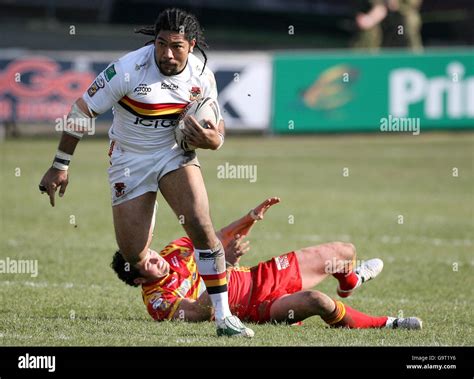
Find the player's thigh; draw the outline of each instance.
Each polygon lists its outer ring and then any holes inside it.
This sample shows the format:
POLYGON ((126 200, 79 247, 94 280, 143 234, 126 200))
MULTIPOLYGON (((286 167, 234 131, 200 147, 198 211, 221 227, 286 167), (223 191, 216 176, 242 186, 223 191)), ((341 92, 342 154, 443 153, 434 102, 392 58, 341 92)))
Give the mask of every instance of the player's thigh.
POLYGON ((309 247, 294 251, 299 265, 303 289, 310 289, 318 284, 330 274, 335 271, 335 267, 339 265, 340 256, 342 249, 344 249, 343 243, 335 242, 328 243, 309 247))
POLYGON ((117 242, 122 253, 129 262, 136 263, 142 256, 147 251, 151 238, 153 218, 156 196, 156 192, 147 192, 142 195, 112 207, 114 224, 117 242))
POLYGON ((209 210, 207 193, 203 178, 199 167, 191 165, 182 167, 167 174, 159 180, 159 189, 163 196, 175 212, 179 215, 193 213, 201 213, 208 214, 209 210))
POLYGON ((159 189, 165 199, 178 217, 184 217, 183 224, 187 232, 193 234, 193 228, 205 229, 204 233, 213 233, 212 224, 209 212, 209 206, 207 193, 202 175, 199 167, 191 165, 173 171, 163 176, 159 182, 159 189))

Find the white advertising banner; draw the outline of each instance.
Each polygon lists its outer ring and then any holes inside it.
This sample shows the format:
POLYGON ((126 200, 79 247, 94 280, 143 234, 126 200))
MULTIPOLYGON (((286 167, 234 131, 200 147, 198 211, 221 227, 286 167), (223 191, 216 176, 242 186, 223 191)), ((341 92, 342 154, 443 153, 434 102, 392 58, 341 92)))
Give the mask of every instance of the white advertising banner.
POLYGON ((272 68, 271 54, 236 52, 209 53, 209 66, 215 74, 219 93, 219 104, 228 129, 251 130, 261 130, 266 129, 270 126, 272 68))

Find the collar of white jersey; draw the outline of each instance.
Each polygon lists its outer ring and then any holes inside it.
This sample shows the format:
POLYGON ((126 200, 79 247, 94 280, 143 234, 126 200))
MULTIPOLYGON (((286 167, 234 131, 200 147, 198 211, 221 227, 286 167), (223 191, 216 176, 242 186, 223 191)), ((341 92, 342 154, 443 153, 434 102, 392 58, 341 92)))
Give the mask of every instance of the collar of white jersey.
POLYGON ((172 79, 176 79, 182 81, 188 81, 192 75, 191 74, 190 64, 189 59, 189 55, 191 55, 191 52, 188 56, 188 58, 185 66, 182 71, 178 74, 172 75, 166 75, 161 72, 158 62, 156 61, 155 46, 153 46, 153 60, 155 64, 155 66, 158 71, 159 75, 163 77, 164 78, 172 79))

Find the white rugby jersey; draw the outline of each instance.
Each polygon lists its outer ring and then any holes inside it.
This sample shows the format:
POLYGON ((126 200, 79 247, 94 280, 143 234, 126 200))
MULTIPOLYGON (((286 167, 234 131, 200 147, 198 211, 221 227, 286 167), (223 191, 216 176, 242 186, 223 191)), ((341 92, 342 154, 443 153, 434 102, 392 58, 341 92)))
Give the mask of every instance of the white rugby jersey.
POLYGON ((109 131, 109 139, 118 141, 127 150, 137 152, 155 151, 159 149, 171 149, 174 145, 174 129, 177 124, 177 118, 189 102, 206 97, 211 97, 217 100, 217 89, 214 75, 211 70, 207 68, 202 72, 203 62, 193 54, 189 54, 187 64, 184 70, 177 75, 167 76, 161 73, 155 59, 155 45, 148 45, 130 53, 111 63, 95 80, 83 96, 84 100, 93 111, 100 114, 113 107, 113 123, 109 131))

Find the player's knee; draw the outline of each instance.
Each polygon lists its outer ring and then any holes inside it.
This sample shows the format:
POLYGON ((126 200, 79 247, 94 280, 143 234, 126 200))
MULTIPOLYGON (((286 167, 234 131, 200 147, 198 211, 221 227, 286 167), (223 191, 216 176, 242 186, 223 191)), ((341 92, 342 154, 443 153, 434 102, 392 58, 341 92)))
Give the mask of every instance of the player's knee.
POLYGON ((138 263, 143 259, 147 252, 149 247, 148 244, 147 244, 143 246, 135 246, 131 245, 119 244, 119 248, 120 250, 122 255, 126 261, 132 265, 136 265, 138 263))
POLYGON ((305 303, 309 305, 313 308, 317 307, 318 308, 322 306, 323 302, 323 298, 322 293, 316 290, 308 290, 310 291, 305 291, 302 293, 304 300, 305 303))
POLYGON ((355 246, 351 243, 341 242, 335 242, 335 248, 337 252, 338 258, 341 260, 347 261, 351 261, 355 256, 356 252, 355 246))

